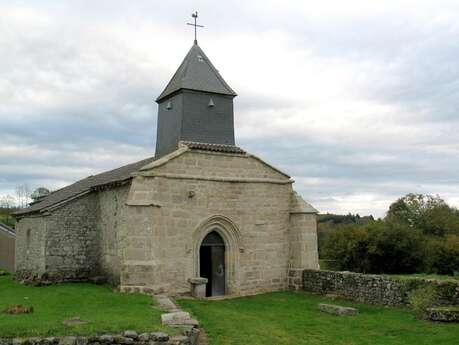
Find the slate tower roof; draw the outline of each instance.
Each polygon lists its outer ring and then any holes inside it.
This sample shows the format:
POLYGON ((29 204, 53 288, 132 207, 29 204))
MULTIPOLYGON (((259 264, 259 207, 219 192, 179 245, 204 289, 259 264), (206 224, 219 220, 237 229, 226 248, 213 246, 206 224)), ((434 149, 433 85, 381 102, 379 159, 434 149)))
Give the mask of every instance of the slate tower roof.
POLYGON ((228 85, 203 51, 195 41, 181 64, 164 90, 156 100, 158 104, 158 119, 156 149, 155 156, 159 158, 178 149, 179 141, 223 145, 235 145, 234 135, 233 100, 237 93, 228 85))
POLYGON ((195 41, 185 58, 166 87, 156 100, 157 103, 180 89, 184 89, 214 93, 233 96, 233 97, 237 95, 225 81, 199 46, 196 41, 195 41))

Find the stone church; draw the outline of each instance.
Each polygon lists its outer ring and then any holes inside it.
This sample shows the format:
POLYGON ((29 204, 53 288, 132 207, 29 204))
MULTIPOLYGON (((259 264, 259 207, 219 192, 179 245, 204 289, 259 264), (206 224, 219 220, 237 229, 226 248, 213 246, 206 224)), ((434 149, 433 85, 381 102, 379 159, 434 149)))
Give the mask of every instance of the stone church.
POLYGON ((235 145, 233 110, 233 100, 236 94, 225 81, 195 41, 179 68, 158 98, 158 118, 156 156, 87 178, 49 194, 17 213, 16 266, 16 279, 31 281, 75 281, 102 277, 126 291, 178 294, 190 292, 193 278, 206 277, 206 296, 251 294, 287 288, 289 269, 318 268, 316 210, 293 190, 290 176, 256 156, 235 145))

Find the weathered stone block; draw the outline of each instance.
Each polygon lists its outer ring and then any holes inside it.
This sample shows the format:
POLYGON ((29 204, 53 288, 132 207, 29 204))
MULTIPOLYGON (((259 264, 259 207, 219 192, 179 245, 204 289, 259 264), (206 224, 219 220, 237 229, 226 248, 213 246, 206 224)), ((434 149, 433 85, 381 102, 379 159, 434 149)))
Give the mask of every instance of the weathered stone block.
POLYGON ((138 333, 135 331, 131 330, 127 330, 123 332, 123 336, 129 338, 134 339, 138 339, 138 333))
POLYGON ((356 315, 358 314, 358 310, 354 308, 328 304, 321 304, 323 303, 319 304, 319 309, 324 312, 340 316, 351 316, 356 315))
POLYGON ((143 333, 139 335, 138 340, 142 342, 148 342, 146 341, 150 340, 150 334, 148 333, 143 333))
POLYGON ((113 342, 116 344, 125 345, 132 344, 134 343, 134 339, 128 338, 121 335, 115 335, 114 338, 113 342))
POLYGON ((191 320, 190 314, 187 312, 180 311, 182 312, 180 312, 166 313, 161 315, 162 324, 165 325, 179 325, 186 324, 187 321, 191 320))
POLYGON ((170 342, 171 345, 191 345, 191 343, 190 339, 186 336, 173 336, 175 337, 171 337, 170 342))
POLYGON ((104 344, 110 344, 114 342, 114 337, 111 335, 103 335, 99 337, 99 341, 104 344))
POLYGON ((154 333, 150 333, 150 339, 154 341, 168 341, 169 339, 169 335, 165 333, 161 332, 152 332, 154 333))
POLYGON ((43 339, 45 345, 57 345, 59 343, 59 339, 56 337, 48 337, 43 339))
POLYGON ((68 336, 61 338, 59 342, 59 345, 76 345, 76 340, 78 339, 74 336, 68 336))
POLYGON ((208 283, 208 279, 200 277, 195 277, 197 278, 192 278, 188 279, 188 281, 191 285, 191 295, 196 298, 205 298, 206 296, 206 284, 208 283))
POLYGON ((88 343, 88 339, 85 337, 84 337, 81 336, 77 337, 76 341, 76 345, 87 345, 88 343))

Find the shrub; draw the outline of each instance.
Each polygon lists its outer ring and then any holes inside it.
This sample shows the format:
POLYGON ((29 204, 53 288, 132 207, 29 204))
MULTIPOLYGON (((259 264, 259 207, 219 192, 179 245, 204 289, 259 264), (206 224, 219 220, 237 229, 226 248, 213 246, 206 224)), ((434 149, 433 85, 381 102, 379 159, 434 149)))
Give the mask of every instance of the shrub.
POLYGON ((410 229, 400 224, 381 221, 375 222, 369 225, 369 236, 368 257, 372 273, 389 273, 387 274, 415 273, 423 265, 424 243, 422 233, 418 230, 414 229, 410 229))
POLYGON ((392 204, 384 220, 373 221, 363 224, 350 224, 342 226, 330 231, 330 235, 321 237, 321 243, 324 242, 324 247, 320 257, 335 261, 333 269, 354 271, 365 273, 407 274, 414 273, 431 273, 455 275, 459 270, 459 210, 448 205, 440 197, 420 194, 408 194, 392 204))
POLYGON ((347 225, 336 228, 327 238, 324 247, 324 253, 326 258, 334 261, 330 261, 331 268, 338 270, 348 270, 360 272, 369 272, 370 269, 366 254, 368 245, 368 230, 364 227, 356 225, 347 225))
POLYGON ((459 236, 453 235, 449 235, 442 239, 430 239, 427 244, 426 267, 427 272, 431 273, 453 275, 454 273, 459 271, 459 236))
POLYGON ((446 204, 444 200, 437 196, 418 194, 408 194, 390 205, 386 220, 403 224, 411 228, 422 230, 426 235, 443 236, 447 234, 454 234, 459 235, 459 210, 446 204))
POLYGON ((423 241, 420 232, 399 224, 382 221, 378 221, 363 225, 351 225, 345 226, 332 232, 326 241, 324 251, 327 259, 335 260, 334 268, 340 270, 347 270, 365 273, 390 273, 394 274, 405 273, 412 273, 416 272, 423 262, 423 241))
POLYGON ((415 315, 419 318, 425 318, 425 314, 427 309, 434 306, 437 299, 437 292, 434 286, 426 286, 417 289, 412 292, 410 296, 410 305, 415 315))

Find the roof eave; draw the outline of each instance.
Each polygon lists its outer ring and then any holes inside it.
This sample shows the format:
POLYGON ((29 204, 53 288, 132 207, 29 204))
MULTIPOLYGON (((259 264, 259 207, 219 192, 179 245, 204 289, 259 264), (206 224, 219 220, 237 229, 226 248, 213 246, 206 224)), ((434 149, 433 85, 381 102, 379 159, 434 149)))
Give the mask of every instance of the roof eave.
POLYGON ((188 91, 201 92, 211 94, 221 95, 225 96, 229 96, 233 98, 237 96, 237 95, 238 94, 233 91, 230 93, 222 93, 210 91, 195 89, 184 88, 180 88, 180 89, 175 90, 166 94, 162 94, 156 98, 155 103, 159 103, 167 99, 176 95, 182 91, 188 91))

